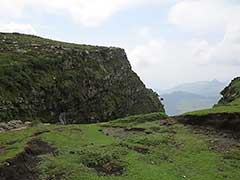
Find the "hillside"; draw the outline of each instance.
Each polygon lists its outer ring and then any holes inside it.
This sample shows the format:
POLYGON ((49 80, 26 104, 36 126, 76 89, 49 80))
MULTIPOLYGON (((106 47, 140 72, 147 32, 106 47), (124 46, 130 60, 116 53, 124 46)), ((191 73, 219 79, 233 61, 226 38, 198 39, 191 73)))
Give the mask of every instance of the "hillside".
POLYGON ((233 101, 237 102, 240 97, 240 77, 238 77, 233 80, 232 81, 221 93, 223 97, 222 98, 219 102, 218 104, 221 105, 226 105, 232 103, 233 105, 233 101))
POLYGON ((45 122, 60 122, 64 124, 73 123, 81 123, 105 121, 130 115, 154 112, 164 111, 163 107, 158 98, 157 94, 151 90, 147 89, 136 73, 133 72, 124 50, 119 48, 71 44, 45 39, 39 37, 14 33, 12 34, 0 33, 0 122, 18 119, 25 121, 36 119, 45 122))
POLYGON ((219 133, 207 128, 199 129, 194 129, 177 123, 172 119, 165 119, 166 115, 159 113, 134 116, 105 123, 86 125, 58 125, 36 124, 23 130, 0 133, 0 180, 34 180, 38 179, 49 180, 115 180, 182 180, 186 179, 199 180, 239 180, 240 174, 240 142, 234 139, 229 135, 219 133))
POLYGON ((192 93, 181 91, 174 91, 174 92, 167 94, 161 94, 161 96, 164 100, 163 102, 165 110, 168 115, 179 115, 187 112, 192 111, 209 108, 216 104, 220 97, 218 96, 214 96, 208 97, 192 93))
POLYGON ((238 133, 240 132, 240 120, 239 122, 240 116, 240 78, 238 77, 233 80, 221 93, 223 96, 219 103, 213 107, 209 109, 206 109, 198 111, 189 112, 184 114, 179 117, 178 116, 179 121, 186 123, 195 124, 206 125, 213 126, 217 128, 230 130, 235 131, 238 133))

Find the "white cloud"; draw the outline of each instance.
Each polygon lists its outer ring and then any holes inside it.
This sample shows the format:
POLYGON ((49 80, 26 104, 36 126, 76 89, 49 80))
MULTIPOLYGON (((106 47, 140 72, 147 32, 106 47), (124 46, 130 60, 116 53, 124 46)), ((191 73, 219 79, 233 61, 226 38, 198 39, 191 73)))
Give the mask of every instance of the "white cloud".
POLYGON ((37 32, 31 24, 23 24, 13 23, 14 22, 7 24, 0 24, 0 32, 10 32, 8 33, 16 32, 28 34, 37 35, 37 32))
MULTIPOLYGON (((96 0, 67 0, 69 1, 61 0, 44 0, 40 2, 39 1, 39 5, 50 12, 51 11, 53 12, 62 11, 69 15, 73 18, 75 22, 79 23, 85 26, 96 26, 106 21, 107 19, 120 10, 130 4, 128 0, 96 0)), ((36 5, 35 3, 34 6, 36 5)))
POLYGON ((240 66, 240 55, 239 57, 240 51, 240 24, 235 24, 233 25, 228 27, 224 36, 223 40, 217 44, 212 55, 211 60, 213 62, 216 64, 220 64, 219 63, 226 65, 231 65, 240 66))
POLYGON ((156 40, 151 40, 147 41, 142 44, 135 47, 128 52, 130 61, 131 61, 133 68, 139 75, 143 80, 149 87, 155 87, 155 88, 163 86, 168 87, 172 85, 172 83, 176 83, 176 78, 181 79, 189 80, 189 75, 192 71, 191 70, 192 65, 188 56, 190 56, 189 49, 189 44, 185 44, 179 48, 178 45, 168 42, 164 40, 158 40, 154 39, 156 40))
POLYGON ((24 8, 26 4, 27 0, 1 0, 0 5, 0 14, 1 18, 7 18, 9 17, 14 18, 18 18, 22 16, 24 8))
POLYGON ((239 54, 240 50, 240 3, 235 1, 221 0, 181 0, 171 7, 168 17, 169 22, 176 27, 175 31, 181 30, 181 32, 191 32, 190 35, 180 42, 174 41, 167 42, 162 48, 158 46, 153 47, 148 43, 144 44, 138 52, 138 46, 132 52, 132 59, 136 58, 139 62, 138 63, 134 62, 134 67, 142 73, 142 77, 146 78, 146 82, 166 82, 165 77, 171 78, 170 82, 175 81, 174 78, 180 79, 181 82, 185 80, 188 81, 202 80, 209 79, 209 77, 223 79, 231 78, 239 74, 240 62, 240 58, 239 54), (154 58, 155 63, 154 67, 148 67, 149 70, 143 70, 137 65, 141 63, 141 57, 146 61, 153 61, 151 56, 142 57, 143 51, 146 54, 151 54, 158 51, 158 58, 154 58), (219 42, 209 40, 209 37, 214 36, 216 32, 224 35, 222 37, 218 35, 219 42), (152 72, 163 75, 163 77, 150 77, 151 73, 152 72), (157 70, 152 71, 150 70, 155 69, 158 65, 163 67, 160 74, 157 70), (173 75, 169 72, 170 68, 173 75), (171 68, 168 64, 172 64, 171 68))
POLYGON ((227 80, 239 75, 240 62, 237 58, 240 51, 240 48, 235 49, 231 47, 224 51, 223 49, 228 45, 224 42, 214 45, 205 40, 187 40, 184 42, 180 42, 168 41, 154 38, 156 40, 150 40, 129 50, 128 52, 130 60, 134 69, 149 87, 157 88, 162 87, 167 88, 182 82, 190 82, 195 81, 208 80, 216 78, 220 80, 227 80), (233 53, 232 57, 231 61, 231 53, 233 53), (221 47, 223 43, 225 45, 221 47), (220 56, 224 56, 221 59, 220 56))
MULTIPOLYGON (((157 87, 159 83, 163 83, 165 87, 169 86, 178 82, 201 80, 208 80, 209 77, 223 79, 229 78, 238 74, 240 65, 239 55, 240 49, 240 3, 227 0, 67 0, 35 0, 1 0, 0 12, 1 22, 19 22, 19 18, 27 18, 37 12, 46 19, 45 14, 50 15, 54 14, 60 17, 70 17, 75 23, 89 27, 95 27, 100 25, 108 20, 116 14, 129 8, 152 3, 157 3, 161 8, 163 4, 173 5, 169 13, 168 20, 172 26, 167 26, 175 35, 172 37, 167 36, 164 38, 154 37, 154 33, 159 36, 161 29, 166 32, 165 26, 161 27, 149 27, 145 24, 139 24, 144 27, 137 33, 135 38, 138 43, 134 48, 128 50, 128 54, 134 69, 150 87, 157 87), (219 42, 213 42, 208 38, 215 35, 215 31, 219 34, 224 34, 224 38, 218 35, 219 42), (184 32, 192 32, 183 40, 177 38, 184 32), (173 39, 176 35, 177 39, 173 39)), ((33 26, 29 24, 11 23, 0 24, 0 31, 11 32, 17 31, 25 33, 36 34, 36 31, 33 26)), ((133 42, 126 41, 126 47, 133 42)), ((137 21, 135 25, 139 25, 137 21)))
POLYGON ((182 0, 174 5, 171 9, 169 15, 169 19, 170 23, 176 25, 186 31, 191 31, 199 33, 200 32, 218 31, 225 30, 230 23, 238 23, 240 15, 240 3, 232 3, 227 0, 182 0))
POLYGON ((28 8, 31 9, 31 12, 37 11, 41 11, 41 15, 45 11, 51 13, 69 15, 75 22, 85 26, 97 26, 103 23, 116 13, 127 8, 146 3, 152 3, 164 4, 170 1, 168 0, 66 0, 43 0, 39 1, 27 0, 1 0, 0 15, 4 16, 8 15, 8 17, 18 18, 24 15, 28 16, 27 12, 28 8))

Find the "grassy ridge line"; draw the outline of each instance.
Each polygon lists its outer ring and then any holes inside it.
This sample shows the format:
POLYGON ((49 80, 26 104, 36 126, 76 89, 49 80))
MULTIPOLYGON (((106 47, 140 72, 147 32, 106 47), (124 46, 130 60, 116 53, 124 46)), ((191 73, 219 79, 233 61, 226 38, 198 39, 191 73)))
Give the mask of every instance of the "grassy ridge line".
POLYGON ((56 40, 49 39, 47 38, 43 38, 38 36, 25 34, 18 33, 1 33, 0 31, 0 36, 7 36, 9 39, 9 35, 11 34, 12 38, 12 40, 20 40, 21 44, 24 45, 29 44, 29 42, 35 43, 37 44, 39 43, 43 45, 49 45, 49 44, 57 46, 63 46, 67 48, 73 48, 82 49, 80 48, 87 50, 93 50, 100 47, 103 48, 109 48, 105 46, 97 46, 85 44, 80 44, 68 42, 64 42, 56 40))

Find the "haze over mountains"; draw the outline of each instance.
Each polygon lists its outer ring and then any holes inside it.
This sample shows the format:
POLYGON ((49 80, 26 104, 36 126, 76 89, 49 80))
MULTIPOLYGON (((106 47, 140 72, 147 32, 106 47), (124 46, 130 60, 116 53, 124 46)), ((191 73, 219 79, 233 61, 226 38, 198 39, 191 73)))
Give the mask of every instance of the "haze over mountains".
POLYGON ((222 89, 226 86, 227 83, 224 83, 217 80, 212 80, 214 81, 202 81, 198 82, 188 83, 181 84, 168 90, 160 91, 159 92, 162 98, 164 98, 163 104, 164 103, 167 114, 172 115, 176 115, 191 111, 208 108, 212 107, 221 97, 220 93, 222 89))

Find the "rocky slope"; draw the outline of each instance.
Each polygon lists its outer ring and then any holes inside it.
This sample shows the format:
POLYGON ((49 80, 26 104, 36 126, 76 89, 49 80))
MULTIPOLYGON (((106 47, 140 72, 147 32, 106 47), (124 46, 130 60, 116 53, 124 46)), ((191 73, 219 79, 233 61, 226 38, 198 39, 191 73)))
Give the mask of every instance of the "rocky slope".
POLYGON ((219 101, 219 105, 224 105, 230 103, 234 101, 236 101, 236 99, 240 98, 240 77, 236 77, 238 78, 233 79, 229 86, 226 87, 221 93, 223 96, 221 100, 219 101))
POLYGON ((71 44, 59 42, 28 35, 0 33, 0 121, 6 121, 15 119, 26 120, 38 119, 45 122, 78 123, 85 123, 109 120, 129 115, 147 113, 160 111, 164 111, 163 107, 158 99, 158 95, 151 90, 146 88, 144 84, 132 70, 126 55, 123 49, 71 44))

